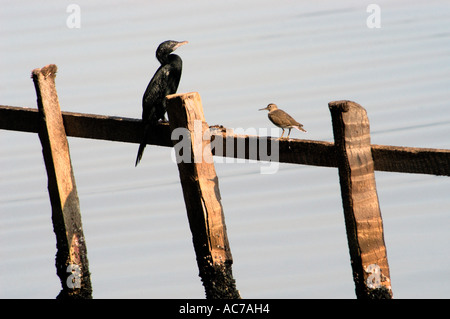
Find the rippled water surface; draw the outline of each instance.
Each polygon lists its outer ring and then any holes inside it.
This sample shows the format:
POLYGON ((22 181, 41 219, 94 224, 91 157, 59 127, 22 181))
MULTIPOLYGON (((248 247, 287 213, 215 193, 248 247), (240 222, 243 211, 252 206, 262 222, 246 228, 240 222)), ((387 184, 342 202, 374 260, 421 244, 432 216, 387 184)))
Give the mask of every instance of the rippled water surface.
MULTIPOLYGON (((293 132, 290 137, 334 141, 327 102, 343 99, 353 100, 366 108, 370 120, 372 143, 450 149, 450 3, 446 1, 378 1, 381 11, 381 28, 367 28, 368 2, 354 1, 183 1, 109 1, 108 6, 98 1, 76 1, 81 10, 81 27, 72 29, 67 26, 69 1, 0 1, 0 105, 36 107, 36 95, 30 75, 32 69, 54 62, 58 67, 56 84, 62 110, 139 118, 141 114, 141 97, 158 64, 153 54, 158 44, 167 39, 188 40, 189 44, 177 50, 184 64, 179 92, 197 91, 201 95, 206 119, 210 125, 221 124, 230 128, 272 128, 266 113, 256 111, 270 102, 276 103, 305 125, 307 133, 293 132)), ((171 149, 149 145, 140 166, 133 167, 138 145, 113 142, 68 138, 80 202, 95 298, 204 298, 204 291, 199 277, 176 164, 171 159, 171 149)), ((274 175, 261 175, 259 163, 216 163, 233 260, 233 275, 243 298, 355 298, 343 216, 337 169, 285 164, 274 175)), ((55 298, 61 286, 54 267, 55 246, 46 176, 39 139, 36 134, 0 130, 0 298, 55 298)), ((450 298, 450 181, 448 177, 376 172, 376 179, 383 220, 394 298, 450 298)))

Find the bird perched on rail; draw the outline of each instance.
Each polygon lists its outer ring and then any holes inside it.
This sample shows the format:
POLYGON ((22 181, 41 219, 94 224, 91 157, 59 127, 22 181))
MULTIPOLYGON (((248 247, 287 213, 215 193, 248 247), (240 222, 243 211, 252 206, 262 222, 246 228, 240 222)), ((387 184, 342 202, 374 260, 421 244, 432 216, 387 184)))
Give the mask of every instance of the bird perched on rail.
POLYGON ((143 96, 142 107, 143 107, 142 116, 142 120, 144 128, 144 132, 137 156, 135 166, 137 166, 141 159, 145 148, 148 137, 153 127, 161 120, 165 121, 166 105, 166 96, 172 94, 176 93, 180 81, 182 70, 182 60, 177 54, 170 54, 179 47, 189 42, 187 41, 180 42, 169 40, 161 43, 156 50, 156 58, 161 64, 148 85, 143 96))
POLYGON ((268 116, 269 120, 278 127, 282 128, 282 134, 280 138, 282 138, 284 134, 285 129, 289 129, 287 137, 288 140, 292 128, 295 128, 301 131, 306 132, 302 124, 298 122, 287 113, 284 111, 278 108, 276 104, 271 103, 266 107, 258 110, 269 110, 268 116))

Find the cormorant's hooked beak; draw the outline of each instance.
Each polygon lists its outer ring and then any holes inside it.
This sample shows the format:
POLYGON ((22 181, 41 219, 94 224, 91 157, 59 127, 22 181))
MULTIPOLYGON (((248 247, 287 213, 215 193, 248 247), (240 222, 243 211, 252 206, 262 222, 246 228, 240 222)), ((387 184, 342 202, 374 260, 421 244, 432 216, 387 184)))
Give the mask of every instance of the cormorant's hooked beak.
POLYGON ((179 47, 183 45, 188 44, 188 41, 183 41, 181 42, 180 42, 173 47, 173 50, 175 50, 179 47))

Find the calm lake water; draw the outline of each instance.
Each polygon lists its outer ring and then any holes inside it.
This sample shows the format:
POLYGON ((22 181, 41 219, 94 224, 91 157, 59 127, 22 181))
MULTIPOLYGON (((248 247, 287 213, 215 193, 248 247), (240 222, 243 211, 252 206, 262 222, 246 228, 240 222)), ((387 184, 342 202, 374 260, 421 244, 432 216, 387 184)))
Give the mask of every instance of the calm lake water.
MULTIPOLYGON (((206 119, 210 125, 219 124, 235 129, 272 128, 266 113, 256 111, 273 101, 303 124, 308 133, 293 132, 290 137, 334 141, 327 102, 343 99, 353 100, 366 108, 370 120, 372 143, 450 149, 450 1, 376 1, 381 10, 380 28, 369 28, 367 6, 373 2, 355 1, 193 1, 109 1, 108 5, 95 1, 0 1, 0 105, 36 107, 36 95, 30 75, 32 69, 54 62, 58 67, 56 85, 62 110, 140 118, 141 97, 158 64, 153 54, 158 44, 167 39, 188 40, 189 44, 176 51, 183 59, 184 67, 179 92, 197 91, 201 95, 206 119), (81 10, 80 28, 69 28, 67 7, 75 2, 81 10)), ((70 149, 79 195, 95 298, 204 298, 204 291, 199 277, 176 164, 172 161, 170 148, 148 146, 140 165, 135 169, 134 163, 138 146, 132 144, 69 138, 70 149)), ((355 298, 341 202, 337 169, 283 164, 275 175, 261 175, 259 163, 216 163, 234 265, 233 273, 243 298, 355 298)), ((56 244, 51 222, 51 209, 47 191, 47 179, 38 135, 0 130, 0 298, 55 298, 61 287, 54 266, 56 244)), ((448 177, 376 172, 376 180, 383 221, 394 298, 450 298, 450 181, 448 177)))

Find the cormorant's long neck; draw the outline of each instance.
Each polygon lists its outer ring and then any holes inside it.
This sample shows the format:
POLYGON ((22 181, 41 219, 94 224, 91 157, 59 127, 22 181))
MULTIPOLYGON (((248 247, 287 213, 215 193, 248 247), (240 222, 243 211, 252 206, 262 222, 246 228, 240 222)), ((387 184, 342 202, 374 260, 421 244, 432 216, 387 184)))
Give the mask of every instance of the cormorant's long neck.
POLYGON ((175 54, 173 54, 161 53, 163 54, 158 54, 157 57, 158 60, 161 64, 162 65, 169 63, 170 59, 170 57, 175 54))

